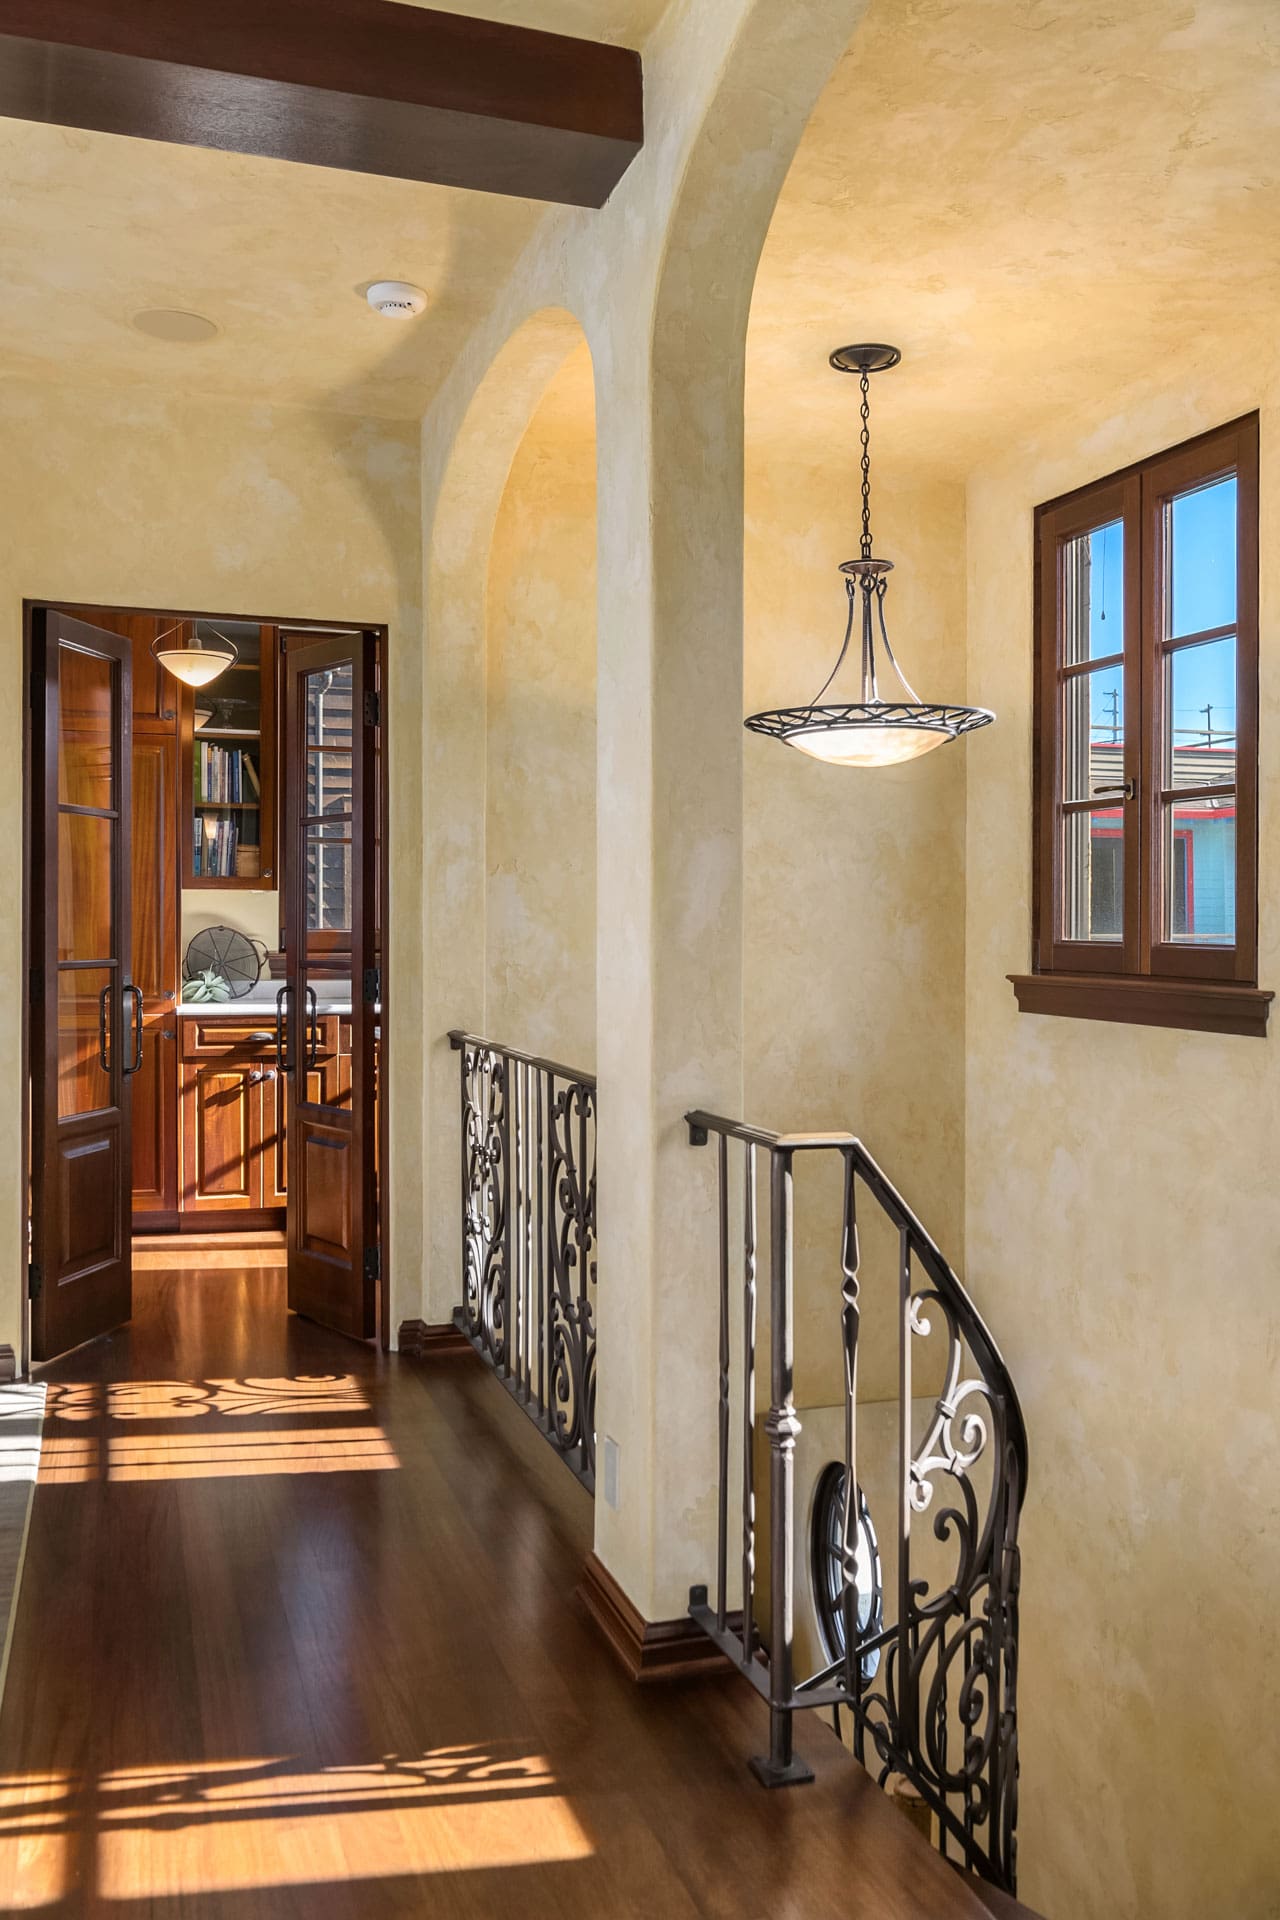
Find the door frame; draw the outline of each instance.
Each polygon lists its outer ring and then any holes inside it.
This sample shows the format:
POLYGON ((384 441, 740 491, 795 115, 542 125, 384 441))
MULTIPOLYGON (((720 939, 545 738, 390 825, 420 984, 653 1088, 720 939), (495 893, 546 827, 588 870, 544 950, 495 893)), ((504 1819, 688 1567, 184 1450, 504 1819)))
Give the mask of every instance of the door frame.
MULTIPOLYGON (((377 881, 381 904, 381 1030, 385 1049, 392 984, 389 963, 391 904, 389 885, 390 782, 388 778, 391 702, 388 696, 389 626, 382 621, 299 618, 254 612, 207 611, 169 606, 118 605, 100 597, 88 602, 44 596, 23 598, 23 735, 22 884, 21 894, 22 940, 27 976, 22 999, 20 1046, 21 1100, 21 1173, 26 1202, 20 1270, 26 1271, 30 1265, 31 1117, 31 969, 39 963, 33 952, 33 736, 34 615, 43 610, 85 619, 94 609, 112 614, 183 621, 249 621, 300 632, 325 633, 367 632, 374 636, 379 694, 379 752, 381 756, 377 823, 379 847, 377 881)), ((378 1104, 378 1241, 380 1257, 376 1319, 378 1346, 389 1352, 392 1334, 390 1308, 389 1104, 384 1053, 381 1074, 382 1097, 378 1104)), ((31 1364, 31 1311, 28 1297, 22 1317, 22 1351, 15 1367, 0 1347, 0 1378, 29 1377, 31 1364)))

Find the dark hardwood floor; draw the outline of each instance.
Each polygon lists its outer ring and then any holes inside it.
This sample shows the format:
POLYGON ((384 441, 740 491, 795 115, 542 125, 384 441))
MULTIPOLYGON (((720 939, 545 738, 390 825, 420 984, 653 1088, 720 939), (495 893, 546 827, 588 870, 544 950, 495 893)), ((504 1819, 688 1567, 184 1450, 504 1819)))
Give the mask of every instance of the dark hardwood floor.
POLYGON ((589 1502, 558 1462, 529 1451, 504 1393, 470 1357, 402 1363, 286 1316, 282 1272, 139 1273, 132 1326, 43 1370, 50 1387, 46 1443, 0 1732, 0 1911, 133 1920, 372 1920, 410 1914, 474 1920, 618 1916, 620 1920, 979 1920, 985 1909, 816 1723, 797 1736, 819 1778, 812 1788, 769 1795, 750 1779, 744 1761, 766 1741, 762 1704, 738 1679, 639 1689, 622 1677, 574 1596, 589 1537, 589 1502))

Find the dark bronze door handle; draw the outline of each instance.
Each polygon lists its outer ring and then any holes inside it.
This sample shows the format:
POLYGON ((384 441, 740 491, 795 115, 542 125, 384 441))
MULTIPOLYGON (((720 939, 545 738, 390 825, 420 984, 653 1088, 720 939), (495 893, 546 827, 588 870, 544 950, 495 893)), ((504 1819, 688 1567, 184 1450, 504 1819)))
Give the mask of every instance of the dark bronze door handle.
POLYGON ((143 1032, 144 998, 142 989, 134 984, 128 984, 124 987, 122 998, 131 996, 133 1000, 133 1056, 131 1064, 124 1065, 123 1074, 130 1076, 136 1074, 140 1070, 143 1060, 143 1032))

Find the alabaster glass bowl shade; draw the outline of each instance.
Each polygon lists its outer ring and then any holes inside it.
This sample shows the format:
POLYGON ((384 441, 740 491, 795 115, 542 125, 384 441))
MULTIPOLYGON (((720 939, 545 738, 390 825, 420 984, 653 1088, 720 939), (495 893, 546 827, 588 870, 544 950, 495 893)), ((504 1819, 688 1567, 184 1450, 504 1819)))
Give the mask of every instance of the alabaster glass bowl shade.
POLYGON ((780 736, 810 757, 833 764, 872 767, 884 767, 915 759, 955 737, 952 730, 944 727, 911 727, 878 725, 869 722, 864 724, 798 729, 780 736))
POLYGON ((202 688, 215 680, 237 657, 233 648, 190 647, 174 648, 161 647, 154 649, 154 657, 171 674, 189 686, 202 688))

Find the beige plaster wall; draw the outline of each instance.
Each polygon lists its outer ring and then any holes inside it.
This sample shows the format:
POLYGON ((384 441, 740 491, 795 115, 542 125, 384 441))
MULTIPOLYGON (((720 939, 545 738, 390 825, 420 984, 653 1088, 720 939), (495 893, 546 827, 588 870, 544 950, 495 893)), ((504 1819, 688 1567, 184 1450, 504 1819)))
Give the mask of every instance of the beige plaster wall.
POLYGON ((1021 1853, 1025 1898, 1056 1920, 1184 1920, 1209 1913, 1256 1920, 1280 1911, 1280 1852, 1276 1837, 1280 1656, 1271 1623, 1280 1586, 1278 1246, 1280 1242, 1280 1033, 1260 1041, 1018 1015, 1005 975, 1030 963, 1032 510, 1038 502, 1262 404, 1261 757, 1261 985, 1280 987, 1280 488, 1273 453, 1280 437, 1280 382, 1274 348, 1205 338, 1184 365, 1162 366, 1144 390, 1095 403, 973 480, 969 490, 969 696, 999 710, 999 725, 968 749, 967 1220, 969 1285, 1011 1364, 1029 1424, 1031 1479, 1023 1536, 1021 1853))
MULTIPOLYGON (((777 742, 747 736, 744 787, 746 1113, 754 1122, 783 1131, 850 1130, 860 1135, 956 1265, 962 1258, 964 1119, 964 820, 966 769, 983 738, 897 768, 864 771, 824 766, 777 742)), ((748 380, 745 575, 745 688, 748 711, 816 696, 836 659, 847 613, 839 562, 856 551, 854 459, 779 462, 774 448, 751 449, 753 390, 748 380)), ((963 699, 965 688, 965 520, 962 488, 896 478, 887 462, 876 463, 875 549, 896 563, 886 603, 890 634, 909 677, 925 698, 963 699)), ((818 1405, 839 1395, 840 1169, 834 1159, 797 1166, 797 1398, 818 1405)), ((869 1206, 863 1219, 860 1392, 873 1400, 897 1392, 896 1238, 869 1206)), ((831 698, 858 698, 857 657, 831 688, 831 698)), ((833 378, 835 402, 857 403, 833 378)))
POLYGON ((281 894, 276 891, 239 891, 221 896, 204 889, 191 889, 180 894, 180 965, 184 958, 188 944, 198 931, 214 925, 227 926, 265 944, 269 952, 277 950, 281 931, 281 894))
MULTIPOLYGON (((5 383, 0 384, 0 468, 5 536, 0 549, 0 658, 10 690, 20 685, 23 597, 115 604, 199 606, 235 613, 387 622, 390 629, 390 681, 395 701, 419 702, 421 536, 417 427, 224 401, 5 383)), ((421 818, 418 741, 398 735, 390 730, 392 1023, 388 1060, 392 1143, 392 1290, 407 1282, 414 1303, 420 1295, 421 1227, 412 1210, 420 1190, 421 818)), ((24 1203, 20 1168, 20 1007, 24 975, 20 916, 14 907, 0 922, 0 994, 10 1011, 0 1033, 0 1339, 19 1346, 24 1203)), ((0 713, 0 816, 16 827, 0 839, 0 897, 14 904, 21 898, 22 712, 16 692, 0 713)))
POLYGON ((583 340, 548 386, 515 456, 494 529, 487 599, 486 930, 486 1032, 511 1044, 590 1072, 595 1066, 596 820, 596 505, 593 379, 589 348, 583 340))

